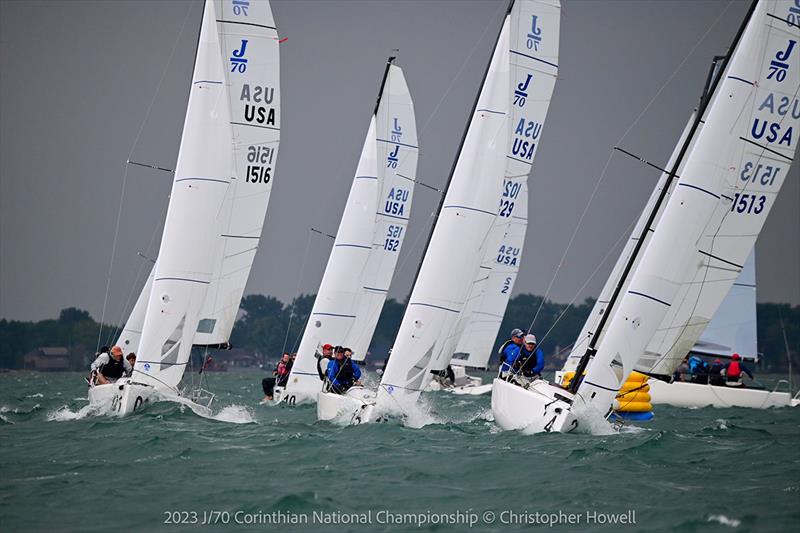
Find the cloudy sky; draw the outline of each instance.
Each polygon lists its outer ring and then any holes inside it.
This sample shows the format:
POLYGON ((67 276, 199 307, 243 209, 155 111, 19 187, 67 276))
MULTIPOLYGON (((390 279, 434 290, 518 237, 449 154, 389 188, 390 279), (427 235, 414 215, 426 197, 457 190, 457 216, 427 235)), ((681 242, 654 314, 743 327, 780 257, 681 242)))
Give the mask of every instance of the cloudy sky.
MULTIPOLYGON (((131 158, 174 169, 202 7, 198 1, 26 1, 2 0, 0 10, 0 114, 0 319, 38 319, 55 316, 62 307, 77 306, 101 317, 126 159, 131 158)), ((304 255, 310 226, 334 234, 344 205, 387 55, 396 47, 415 102, 420 140, 419 180, 440 188, 445 182, 504 11, 505 1, 398 1, 276 0, 271 4, 281 36, 289 39, 281 44, 282 138, 272 202, 248 290, 291 300, 299 283, 302 292, 315 292, 333 241, 313 234, 310 254, 304 255)), ((656 163, 664 165, 700 93, 711 57, 725 52, 747 8, 746 1, 564 1, 561 31, 560 74, 530 182, 530 221, 522 270, 515 291, 544 294, 613 146, 618 145, 656 163)), ((548 296, 561 303, 598 294, 615 255, 580 292, 589 275, 640 212, 659 173, 620 154, 614 155, 598 192, 548 296)), ((131 166, 127 175, 117 252, 113 260, 106 320, 121 321, 144 281, 147 264, 138 254, 155 255, 172 175, 131 166)), ((757 245, 759 300, 800 303, 800 170, 794 165, 757 245)), ((418 187, 410 225, 391 296, 405 299, 419 261, 438 193, 418 187)))

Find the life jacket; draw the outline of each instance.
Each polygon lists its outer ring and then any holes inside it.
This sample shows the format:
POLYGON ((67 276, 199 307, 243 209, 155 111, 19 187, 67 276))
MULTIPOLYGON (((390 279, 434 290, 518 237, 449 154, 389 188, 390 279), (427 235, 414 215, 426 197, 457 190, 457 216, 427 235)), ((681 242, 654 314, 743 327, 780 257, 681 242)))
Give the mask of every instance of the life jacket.
POLYGON ((114 357, 109 354, 109 361, 102 366, 100 373, 106 378, 114 380, 120 379, 125 373, 124 358, 121 358, 118 362, 114 357))
POLYGON ((537 364, 537 355, 538 345, 532 352, 528 351, 523 345, 520 349, 519 355, 514 364, 513 369, 518 372, 522 372, 526 376, 532 375, 533 370, 537 364))
POLYGON ((277 368, 277 375, 279 376, 283 376, 288 374, 290 369, 290 363, 285 363, 281 361, 278 365, 277 368))
POLYGON ((741 365, 739 361, 734 360, 730 362, 728 366, 726 371, 726 375, 729 381, 737 381, 741 378, 742 370, 741 365))
POLYGON ((355 382, 351 358, 344 358, 341 362, 337 362, 338 366, 338 371, 334 374, 334 378, 337 383, 343 386, 349 387, 355 382))

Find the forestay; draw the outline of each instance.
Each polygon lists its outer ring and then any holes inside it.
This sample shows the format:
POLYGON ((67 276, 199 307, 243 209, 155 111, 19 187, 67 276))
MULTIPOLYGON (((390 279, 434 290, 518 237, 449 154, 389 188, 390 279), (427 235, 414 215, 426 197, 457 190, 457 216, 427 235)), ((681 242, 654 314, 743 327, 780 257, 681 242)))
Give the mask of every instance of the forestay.
POLYGON ((429 370, 447 363, 455 347, 455 327, 486 250, 487 240, 497 212, 497 198, 502 185, 508 142, 509 43, 510 17, 506 16, 478 97, 433 230, 386 368, 382 377, 380 394, 415 399, 430 379, 429 370))
POLYGON ((389 60, 375 112, 372 117, 333 248, 299 347, 287 387, 289 391, 311 394, 320 390, 315 354, 327 343, 349 347, 354 350, 354 360, 363 359, 375 329, 395 269, 411 206, 418 154, 415 120, 412 101, 401 69, 389 60))
POLYGON ((791 116, 792 102, 796 102, 798 89, 798 29, 785 21, 789 14, 790 2, 770 2, 758 3, 719 83, 717 95, 711 104, 705 121, 648 247, 644 251, 596 354, 578 391, 580 397, 604 410, 610 407, 614 396, 649 344, 660 346, 653 356, 654 364, 639 363, 657 374, 669 372, 675 359, 669 354, 690 349, 700 332, 687 335, 686 331, 699 321, 708 321, 735 279, 748 255, 782 183, 795 152, 797 119, 791 116), (718 297, 706 300, 697 296, 711 286, 718 297), (683 349, 673 341, 677 329, 679 339, 695 338, 683 349), (666 318, 672 325, 669 336, 659 327, 666 318), (689 320, 684 319, 686 309, 690 312, 689 320), (705 309, 698 308, 705 301, 705 309))
POLYGON ((225 80, 229 88, 227 99, 229 103, 232 141, 229 145, 233 155, 232 180, 217 221, 219 241, 212 277, 193 343, 197 345, 225 345, 228 341, 258 247, 274 180, 280 134, 280 102, 278 37, 269 2, 265 0, 214 0, 217 14, 216 29, 225 69, 225 80))
POLYGON ((506 156, 505 176, 499 200, 498 216, 495 218, 479 273, 473 284, 457 328, 459 340, 451 363, 475 367, 486 367, 493 352, 493 348, 520 266, 528 219, 528 176, 539 144, 558 72, 558 55, 560 20, 560 4, 556 2, 517 1, 511 11, 510 73, 511 77, 510 134, 509 150, 506 156))
POLYGON ((217 234, 216 221, 231 180, 231 131, 224 71, 215 24, 216 17, 213 2, 206 2, 200 34, 189 99, 172 190, 141 337, 138 357, 133 378, 160 387, 175 388, 180 381, 189 357, 200 311, 213 276, 217 234))

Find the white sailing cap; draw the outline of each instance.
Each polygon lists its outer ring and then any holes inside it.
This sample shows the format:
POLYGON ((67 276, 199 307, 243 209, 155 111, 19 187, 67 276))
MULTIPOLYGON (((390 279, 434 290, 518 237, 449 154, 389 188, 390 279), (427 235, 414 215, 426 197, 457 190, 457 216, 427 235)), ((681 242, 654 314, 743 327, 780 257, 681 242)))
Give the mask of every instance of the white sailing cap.
POLYGON ((529 343, 536 344, 537 342, 535 335, 531 334, 529 334, 525 336, 524 341, 525 343, 529 343))

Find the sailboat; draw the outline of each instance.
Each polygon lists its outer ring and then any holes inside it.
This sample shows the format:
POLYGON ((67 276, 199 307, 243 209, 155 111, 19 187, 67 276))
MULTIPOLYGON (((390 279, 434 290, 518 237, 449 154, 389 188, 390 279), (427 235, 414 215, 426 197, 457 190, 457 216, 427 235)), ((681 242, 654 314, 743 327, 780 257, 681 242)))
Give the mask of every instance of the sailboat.
MULTIPOLYGON (((153 397, 164 396, 190 401, 181 396, 180 386, 193 346, 220 348, 229 347, 229 338, 258 245, 272 186, 280 134, 278 37, 269 2, 206 0, 204 8, 180 148, 159 253, 151 273, 117 342, 126 353, 136 352, 138 356, 132 375, 111 385, 100 385, 89 388, 90 402, 110 404, 114 412, 129 413, 153 397)), ((191 405, 207 413, 210 404, 196 405, 191 405)))
POLYGON ((347 394, 319 393, 317 417, 326 421, 344 415, 354 422, 370 421, 376 413, 375 407, 401 414, 414 403, 431 380, 432 373, 446 369, 455 350, 464 322, 460 320, 475 283, 486 283, 484 258, 495 255, 500 246, 506 224, 497 220, 514 214, 515 196, 526 179, 539 142, 547 108, 537 102, 549 102, 556 80, 560 7, 559 1, 520 0, 509 4, 455 161, 437 215, 392 351, 377 391, 351 390, 347 394))
MULTIPOLYGON (((755 252, 748 257, 739 276, 715 315, 688 354, 730 360, 734 353, 739 354, 742 362, 758 362, 757 342, 755 252)), ((744 407, 761 409, 800 405, 797 395, 792 399, 788 380, 779 380, 773 389, 749 385, 745 387, 731 387, 723 385, 712 385, 706 380, 702 383, 687 381, 676 381, 669 383, 651 377, 648 381, 651 404, 666 404, 678 407, 744 407), (785 385, 788 390, 780 390, 785 385)))
POLYGON ((331 253, 285 389, 276 389, 274 399, 292 405, 315 401, 322 385, 319 373, 328 362, 319 360, 324 343, 353 349, 353 362, 364 361, 391 283, 406 231, 413 197, 418 156, 417 135, 413 103, 401 68, 395 64, 395 57, 390 57, 387 62, 357 168, 331 253))
POLYGON ((800 112, 797 96, 800 89, 799 28, 793 20, 793 2, 771 0, 754 2, 688 128, 666 178, 661 181, 639 225, 636 241, 618 272, 614 272, 610 297, 603 300, 599 321, 585 333, 584 351, 575 368, 575 377, 566 389, 539 379, 526 389, 498 379, 493 384, 492 407, 496 422, 504 429, 569 432, 581 426, 580 418, 608 417, 620 387, 633 370, 667 380, 705 328, 742 269, 794 159, 800 112))

